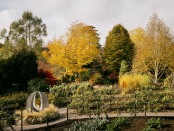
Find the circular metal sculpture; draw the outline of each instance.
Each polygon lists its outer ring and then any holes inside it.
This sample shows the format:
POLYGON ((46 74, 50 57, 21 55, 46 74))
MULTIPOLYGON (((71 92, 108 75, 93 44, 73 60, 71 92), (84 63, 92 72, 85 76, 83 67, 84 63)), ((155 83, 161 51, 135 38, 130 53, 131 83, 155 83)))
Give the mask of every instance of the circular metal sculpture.
POLYGON ((26 110, 29 112, 36 111, 38 112, 44 109, 45 108, 49 107, 49 104, 47 94, 43 92, 38 91, 34 91, 36 92, 31 93, 27 100, 26 110), (38 108, 37 109, 35 101, 37 93, 39 95, 40 99, 40 107, 38 108))

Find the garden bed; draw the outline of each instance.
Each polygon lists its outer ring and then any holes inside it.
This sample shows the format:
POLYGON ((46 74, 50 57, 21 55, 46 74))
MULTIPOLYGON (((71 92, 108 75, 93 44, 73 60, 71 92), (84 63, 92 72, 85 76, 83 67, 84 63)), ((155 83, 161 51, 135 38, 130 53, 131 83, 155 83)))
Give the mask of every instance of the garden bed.
MULTIPOLYGON (((127 119, 131 120, 129 121, 131 122, 130 127, 127 127, 122 130, 123 131, 141 131, 145 128, 147 127, 147 123, 148 119, 152 118, 150 117, 132 117, 127 119)), ((162 129, 160 129, 158 130, 165 131, 174 131, 174 117, 161 117, 163 121, 162 124, 162 129)), ((57 125, 55 125, 51 127, 48 128, 52 131, 64 131, 66 129, 71 127, 72 123, 74 123, 74 120, 68 120, 70 121, 63 122, 57 125)), ((47 129, 42 129, 39 131, 44 131, 47 129)), ((78 121, 84 121, 87 119, 83 120, 85 119, 81 120, 78 121)), ((113 118, 109 120, 111 120, 111 121, 115 118, 113 118)))

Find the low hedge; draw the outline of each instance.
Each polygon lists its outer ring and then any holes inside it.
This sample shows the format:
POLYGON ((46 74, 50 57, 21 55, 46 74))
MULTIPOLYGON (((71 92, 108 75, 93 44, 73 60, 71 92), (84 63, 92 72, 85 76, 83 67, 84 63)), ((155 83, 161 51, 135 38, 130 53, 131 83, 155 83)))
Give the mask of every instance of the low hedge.
POLYGON ((8 95, 6 96, 0 97, 0 109, 1 111, 10 112, 14 112, 12 111, 22 108, 20 107, 24 107, 26 106, 26 102, 28 97, 28 94, 23 92, 20 92, 22 93, 8 95))

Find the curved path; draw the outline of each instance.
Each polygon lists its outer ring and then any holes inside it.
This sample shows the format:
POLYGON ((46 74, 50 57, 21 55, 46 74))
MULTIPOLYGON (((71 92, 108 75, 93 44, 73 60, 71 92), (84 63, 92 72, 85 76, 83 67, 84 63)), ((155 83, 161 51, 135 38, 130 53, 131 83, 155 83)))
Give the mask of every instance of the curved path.
MULTIPOLYGON (((49 126, 60 125, 58 124, 62 125, 60 124, 67 122, 66 113, 66 108, 59 108, 59 111, 61 115, 62 115, 64 116, 59 119, 55 121, 49 122, 49 126)), ((73 120, 71 121, 83 119, 87 119, 90 117, 87 115, 81 115, 73 114, 74 110, 70 109, 69 110, 69 120, 73 120)), ((145 115, 147 116, 151 116, 168 117, 174 117, 174 112, 161 112, 153 113, 149 112, 145 115)), ((45 123, 41 124, 29 125, 23 126, 23 130, 36 130, 44 128, 48 127, 47 126, 47 124, 45 123)), ((134 117, 134 114, 126 113, 117 114, 115 113, 109 113, 108 116, 109 118, 116 117, 134 117)), ((17 131, 21 131, 21 126, 19 125, 13 125, 14 130, 17 131)), ((137 113, 136 117, 144 116, 144 113, 137 113)), ((9 127, 4 129, 6 131, 11 131, 13 130, 9 127)), ((96 118, 97 116, 92 115, 91 118, 96 118)), ((104 117, 104 115, 100 115, 100 118, 104 117)))

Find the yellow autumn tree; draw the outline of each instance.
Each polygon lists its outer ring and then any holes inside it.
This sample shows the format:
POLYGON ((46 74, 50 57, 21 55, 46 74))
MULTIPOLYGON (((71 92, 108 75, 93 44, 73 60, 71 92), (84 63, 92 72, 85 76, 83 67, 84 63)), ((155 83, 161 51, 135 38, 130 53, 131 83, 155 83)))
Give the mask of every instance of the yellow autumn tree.
POLYGON ((42 53, 43 55, 49 63, 62 67, 65 69, 65 73, 70 75, 74 74, 77 75, 81 72, 86 70, 82 67, 92 62, 95 56, 96 57, 99 53, 99 38, 97 32, 93 26, 89 26, 83 23, 73 23, 64 36, 58 39, 55 39, 48 44, 48 51, 46 51, 42 53))
POLYGON ((138 47, 136 50, 136 54, 133 63, 133 71, 137 73, 144 73, 148 75, 154 83, 158 83, 159 78, 165 74, 169 69, 171 61, 173 61, 174 56, 173 52, 174 52, 173 38, 172 34, 170 30, 164 23, 161 19, 159 19, 157 14, 154 14, 150 19, 146 29, 145 32, 144 42, 143 40, 142 43, 143 44, 138 45, 138 47))

